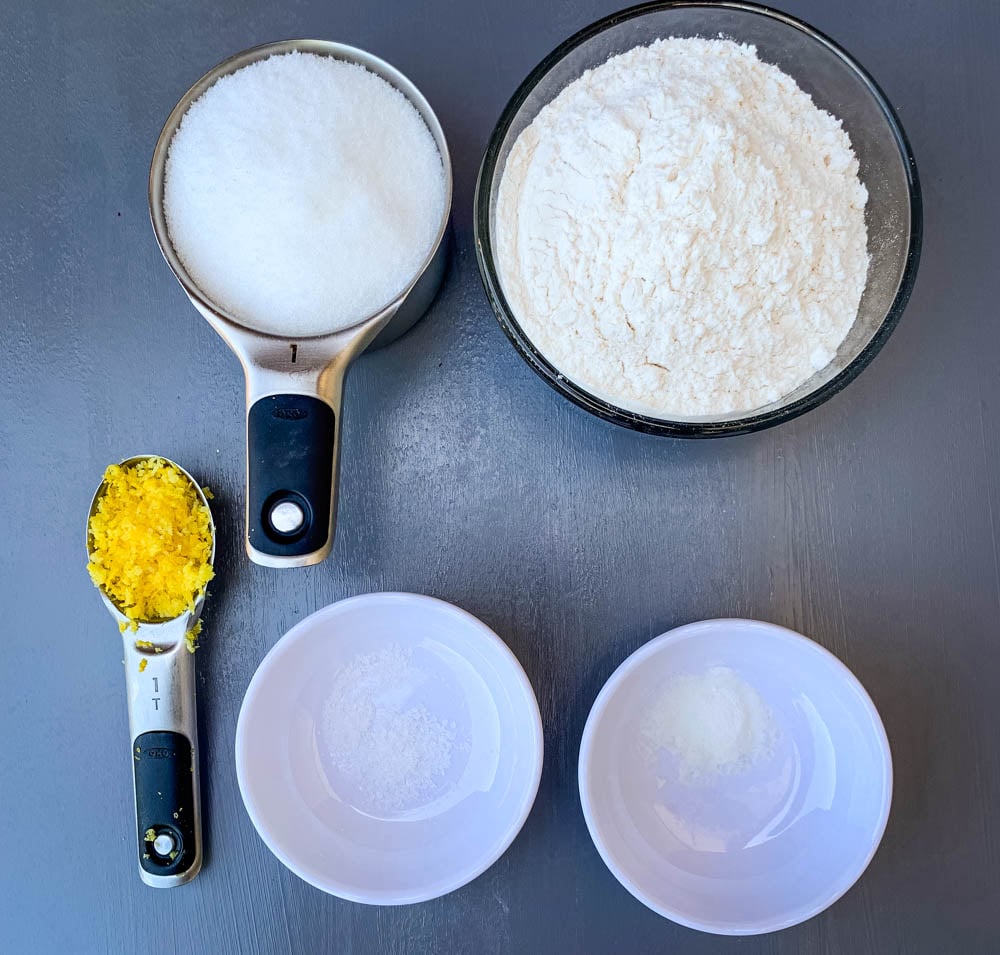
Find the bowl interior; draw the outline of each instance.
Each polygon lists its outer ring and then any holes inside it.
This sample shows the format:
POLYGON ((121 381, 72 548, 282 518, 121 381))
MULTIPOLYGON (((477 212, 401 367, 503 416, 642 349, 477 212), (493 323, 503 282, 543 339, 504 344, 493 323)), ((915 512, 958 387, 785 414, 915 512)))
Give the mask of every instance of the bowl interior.
POLYGON ((807 410, 846 384, 870 359, 896 322, 908 296, 916 261, 919 226, 918 192, 909 147, 888 102, 867 75, 830 41, 800 22, 776 12, 742 4, 663 4, 638 7, 602 21, 566 42, 535 70, 515 95, 498 124, 484 161, 477 198, 477 232, 481 265, 493 305, 507 331, 529 363, 556 388, 589 411, 639 430, 711 433, 718 425, 731 432, 765 426, 807 410), (518 136, 558 93, 587 70, 603 64, 610 57, 663 37, 720 37, 756 46, 759 57, 789 74, 817 105, 842 120, 859 161, 859 174, 870 195, 865 215, 871 261, 857 319, 830 364, 778 401, 740 417, 673 417, 669 420, 690 426, 673 429, 656 427, 662 420, 622 409, 568 380, 538 352, 521 329, 504 295, 493 257, 497 195, 506 161, 518 136))
POLYGON ((782 628, 749 621, 710 621, 681 628, 647 644, 622 665, 599 695, 585 729, 580 766, 581 795, 590 831, 604 860, 624 886, 653 910, 685 925, 722 934, 749 934, 770 931, 803 921, 830 905, 858 879, 870 860, 884 832, 891 796, 891 760, 882 724, 864 689, 843 665, 815 643, 782 628), (772 753, 744 773, 711 776, 695 781, 681 779, 675 758, 665 751, 652 752, 641 744, 641 723, 666 683, 680 674, 697 675, 714 666, 729 667, 756 690, 773 715, 779 732, 772 753))
POLYGON ((441 601, 407 594, 373 594, 330 605, 295 626, 265 658, 250 685, 240 714, 236 745, 237 772, 246 807, 263 840, 286 866, 319 889, 356 901, 395 904, 436 897, 469 881, 495 861, 517 834, 534 800, 541 768, 542 735, 536 700, 520 665, 499 638, 475 618, 441 601), (326 710, 338 676, 359 659, 391 647, 403 651, 420 676, 406 679, 391 705, 420 706, 454 731, 447 767, 418 798, 392 793, 376 799, 333 758, 326 710))

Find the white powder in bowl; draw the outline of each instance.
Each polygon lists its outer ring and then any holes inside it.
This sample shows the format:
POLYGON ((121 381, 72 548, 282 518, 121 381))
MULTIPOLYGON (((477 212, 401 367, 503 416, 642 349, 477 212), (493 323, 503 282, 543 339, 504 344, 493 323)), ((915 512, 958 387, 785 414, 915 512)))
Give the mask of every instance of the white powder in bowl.
POLYGON ((670 681, 645 715, 640 727, 642 741, 654 758, 658 750, 665 749, 677 758, 681 780, 688 783, 700 781, 715 775, 742 773, 772 754, 779 732, 772 714, 755 689, 740 678, 736 672, 725 666, 713 666, 700 675, 680 675, 670 681))
POLYGON ((386 810, 409 808, 432 795, 451 765, 457 730, 452 722, 435 717, 424 704, 412 701, 413 693, 429 679, 428 674, 414 664, 412 651, 393 644, 374 652, 357 656, 334 676, 323 712, 321 734, 333 766, 360 792, 373 809, 386 810))
POLYGON ((203 293, 248 326, 267 332, 295 336, 325 333, 357 323, 389 303, 412 281, 435 241, 446 205, 446 179, 440 154, 428 127, 409 100, 386 81, 360 66, 326 56, 292 53, 256 62, 218 80, 189 108, 170 144, 165 173, 164 206, 170 239, 181 261, 203 293))
POLYGON ((859 180, 857 159, 839 120, 819 109, 788 75, 758 59, 754 48, 729 41, 673 38, 618 54, 570 84, 520 133, 506 161, 498 192, 495 239, 497 264, 504 292, 523 331, 560 372, 596 395, 622 407, 661 418, 727 415, 752 410, 785 396, 830 362, 855 319, 867 276, 866 190, 859 180))

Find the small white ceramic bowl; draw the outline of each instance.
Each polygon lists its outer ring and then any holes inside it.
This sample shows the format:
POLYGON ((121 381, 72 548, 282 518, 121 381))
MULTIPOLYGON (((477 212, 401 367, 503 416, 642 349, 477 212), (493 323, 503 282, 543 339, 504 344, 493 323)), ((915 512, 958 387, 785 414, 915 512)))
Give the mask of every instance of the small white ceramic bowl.
POLYGON ((264 842, 286 867, 313 886, 348 900, 376 904, 405 904, 436 898, 471 881, 498 859, 516 837, 535 800, 542 767, 543 737, 537 702, 524 670, 502 640, 475 617, 443 601, 413 594, 381 593, 355 597, 328 606, 295 625, 268 653, 250 683, 239 716, 236 738, 236 762, 239 785, 249 815, 264 842), (391 706, 420 709, 426 718, 450 726, 453 736, 448 765, 418 797, 376 799, 332 754, 324 715, 338 672, 390 646, 407 655, 413 669, 392 694, 391 706))
POLYGON ((835 656, 805 637, 776 625, 744 620, 710 620, 681 627, 652 640, 629 657, 610 677, 595 701, 583 733, 579 766, 581 801, 588 828, 605 863, 627 890, 655 912, 692 929, 727 935, 768 933, 797 924, 829 907, 855 883, 870 862, 885 830, 891 802, 892 772, 888 740, 873 703, 855 677, 835 656), (700 675, 716 665, 729 668, 755 689, 772 714, 779 733, 771 749, 746 771, 706 776, 693 782, 671 768, 672 755, 642 744, 643 717, 670 680, 681 675, 700 675))

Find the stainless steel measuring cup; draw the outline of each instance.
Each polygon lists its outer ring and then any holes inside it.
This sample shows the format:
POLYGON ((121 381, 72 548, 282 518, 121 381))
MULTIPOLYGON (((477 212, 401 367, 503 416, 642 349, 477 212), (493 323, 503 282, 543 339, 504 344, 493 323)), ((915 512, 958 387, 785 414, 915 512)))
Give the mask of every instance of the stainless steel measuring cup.
POLYGON ((447 262, 447 229, 452 198, 451 163, 443 130, 426 100, 408 79, 384 61, 362 50, 329 41, 301 39, 270 43, 236 54, 209 71, 188 90, 169 115, 154 150, 149 179, 149 208, 154 232, 164 257, 195 307, 223 338, 242 363, 246 375, 247 436, 246 550, 255 563, 276 567, 301 566, 322 562, 332 548, 337 501, 341 401, 344 375, 351 362, 368 347, 386 345, 411 327, 428 308, 442 282, 447 262), (434 138, 442 160, 446 182, 445 207, 434 244, 408 286, 384 308, 351 327, 307 337, 272 335, 247 327, 203 293, 184 266, 170 241, 163 204, 165 168, 170 142, 190 104, 219 79, 255 61, 294 51, 325 55, 364 66, 403 93, 420 114, 434 138))
MULTIPOLYGON (((167 888, 188 882, 199 873, 202 863, 202 830, 196 708, 195 655, 188 650, 186 635, 200 618, 205 594, 200 595, 193 608, 170 620, 138 622, 138 630, 122 630, 132 758, 139 870, 142 880, 149 886, 167 888)), ((120 462, 124 469, 150 458, 157 458, 175 466, 187 477, 209 514, 212 537, 211 562, 215 560, 215 526, 202 489, 184 469, 160 455, 138 455, 120 462)), ((98 589, 103 602, 120 627, 130 622, 102 587, 98 589)), ((94 553, 89 524, 106 486, 103 480, 92 500, 87 522, 87 554, 94 553)))

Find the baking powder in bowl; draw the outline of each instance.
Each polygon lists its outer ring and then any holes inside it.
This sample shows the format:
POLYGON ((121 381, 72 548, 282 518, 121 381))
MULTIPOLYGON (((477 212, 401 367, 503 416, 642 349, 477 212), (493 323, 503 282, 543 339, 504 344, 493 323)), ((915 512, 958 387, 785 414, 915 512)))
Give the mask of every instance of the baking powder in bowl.
POLYGON ((258 61, 216 81, 188 110, 170 144, 165 174, 164 207, 170 239, 184 266, 204 294, 248 326, 269 333, 294 336, 314 335, 348 327, 374 314, 400 294, 419 271, 437 236, 446 204, 446 174, 434 138, 415 107, 390 83, 359 65, 324 56, 294 52, 258 61))
POLYGON ((756 690, 729 667, 713 666, 701 673, 679 675, 668 682, 645 715, 640 728, 642 741, 653 760, 660 749, 669 751, 677 760, 679 777, 682 782, 691 783, 709 780, 714 776, 742 773, 772 755, 779 732, 773 715, 756 690))
POLYGON ((624 408, 662 418, 729 415, 749 411, 782 398, 830 363, 856 317, 867 274, 866 189, 858 179, 858 162, 839 120, 819 109, 788 75, 758 59, 754 48, 729 41, 673 38, 615 56, 567 86, 518 137, 506 162, 498 192, 495 239, 497 265, 504 293, 524 333, 560 372, 599 397, 624 408))

